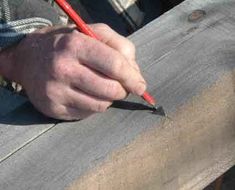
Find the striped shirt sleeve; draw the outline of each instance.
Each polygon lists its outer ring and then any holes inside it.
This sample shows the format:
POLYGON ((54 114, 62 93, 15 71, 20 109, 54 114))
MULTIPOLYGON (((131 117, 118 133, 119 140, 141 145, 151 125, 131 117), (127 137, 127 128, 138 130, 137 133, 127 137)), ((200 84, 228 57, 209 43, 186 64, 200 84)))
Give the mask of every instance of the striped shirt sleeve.
POLYGON ((56 24, 60 24, 59 16, 57 14, 55 10, 51 7, 49 3, 42 0, 0 0, 0 50, 5 48, 16 43, 22 39, 27 34, 33 32, 38 29, 48 26, 51 26, 56 24))

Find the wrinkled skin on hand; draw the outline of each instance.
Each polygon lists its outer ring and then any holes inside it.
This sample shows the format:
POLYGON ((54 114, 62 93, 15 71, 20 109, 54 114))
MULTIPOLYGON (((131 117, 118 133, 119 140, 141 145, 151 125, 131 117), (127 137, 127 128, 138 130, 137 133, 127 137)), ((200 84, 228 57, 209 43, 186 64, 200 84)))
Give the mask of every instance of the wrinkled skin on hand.
POLYGON ((135 61, 135 49, 133 44, 128 40, 115 32, 106 25, 102 24, 89 25, 101 39, 101 42, 91 38, 77 31, 75 26, 45 28, 30 34, 11 50, 15 69, 11 69, 13 73, 10 78, 22 84, 32 104, 40 111, 49 117, 66 120, 72 120, 81 119, 98 112, 103 112, 111 105, 114 100, 124 99, 129 92, 138 95, 142 95, 146 88, 145 82, 135 61))

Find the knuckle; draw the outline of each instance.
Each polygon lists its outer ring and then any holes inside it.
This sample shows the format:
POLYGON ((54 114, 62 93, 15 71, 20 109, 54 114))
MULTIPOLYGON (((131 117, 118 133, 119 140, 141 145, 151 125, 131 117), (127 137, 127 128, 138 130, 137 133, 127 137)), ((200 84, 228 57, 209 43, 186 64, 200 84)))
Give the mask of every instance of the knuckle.
POLYGON ((79 47, 79 46, 82 42, 81 38, 82 40, 82 38, 79 32, 75 30, 74 29, 71 33, 67 34, 64 35, 63 40, 62 40, 64 45, 64 49, 70 51, 70 50, 74 50, 75 48, 79 47), (75 43, 76 45, 76 46, 74 45, 75 43))
POLYGON ((77 30, 75 29, 71 31, 72 32, 67 35, 70 37, 70 41, 71 40, 79 39, 80 35, 80 32, 77 30))
POLYGON ((49 83, 47 85, 46 83, 45 90, 45 94, 44 98, 47 99, 51 100, 50 99, 52 98, 50 97, 54 95, 51 94, 54 94, 53 85, 54 84, 49 83))
POLYGON ((111 75, 115 76, 119 76, 121 73, 122 72, 125 60, 119 57, 116 57, 116 59, 115 57, 112 65, 111 68, 111 75))
POLYGON ((131 41, 127 40, 126 45, 123 46, 121 50, 124 55, 131 56, 133 57, 135 54, 135 50, 136 52, 135 47, 134 45, 131 41))
POLYGON ((111 29, 108 25, 103 23, 100 23, 96 25, 98 29, 105 31, 106 30, 110 30, 111 29))
POLYGON ((52 74, 55 79, 59 79, 66 80, 70 78, 71 72, 71 67, 68 66, 70 65, 63 63, 65 62, 61 62, 56 64, 55 64, 52 74))
POLYGON ((115 82, 112 81, 111 83, 111 81, 107 83, 105 91, 105 94, 109 95, 111 99, 116 100, 120 98, 119 91, 119 85, 115 82))
POLYGON ((44 111, 45 114, 49 116, 54 118, 59 116, 62 115, 62 111, 57 107, 59 106, 54 105, 50 105, 52 106, 47 107, 44 111))
POLYGON ((73 30, 70 32, 59 34, 52 40, 54 40, 54 44, 53 45, 55 49, 56 50, 61 52, 59 53, 63 52, 67 53, 68 52, 75 49, 80 43, 81 36, 79 32, 75 30, 73 30), (74 45, 76 42, 76 46, 74 45))
POLYGON ((70 35, 66 34, 61 38, 60 47, 58 48, 63 49, 61 48, 68 50, 73 46, 71 46, 72 44, 72 37, 70 35))
POLYGON ((92 111, 102 113, 106 111, 110 105, 110 103, 104 102, 100 102, 102 101, 98 102, 97 102, 92 111))
POLYGON ((45 88, 45 96, 43 98, 48 101, 51 102, 55 102, 56 100, 60 100, 61 96, 62 98, 63 96, 62 90, 58 90, 58 88, 62 88, 62 87, 54 82, 47 84, 45 88))

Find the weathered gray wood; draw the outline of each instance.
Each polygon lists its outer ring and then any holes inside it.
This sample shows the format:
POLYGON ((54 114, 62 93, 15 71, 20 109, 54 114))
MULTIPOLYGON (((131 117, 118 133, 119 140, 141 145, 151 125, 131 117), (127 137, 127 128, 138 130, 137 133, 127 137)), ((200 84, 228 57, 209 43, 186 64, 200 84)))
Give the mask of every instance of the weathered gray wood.
MULTIPOLYGON (((167 111, 171 120, 156 115, 150 114, 148 110, 129 110, 130 106, 124 109, 112 108, 105 114, 98 114, 80 122, 59 124, 33 141, 0 164, 0 189, 12 190, 39 189, 90 189, 113 189, 193 189, 197 190, 202 188, 234 164, 235 160, 235 130, 234 126, 235 104, 235 13, 235 0, 188 0, 130 37, 137 46, 138 61, 149 84, 149 91, 154 94, 167 111), (195 22, 188 22, 188 15, 195 9, 203 9, 206 13, 205 17, 195 22)), ((128 101, 141 102, 139 98, 131 96, 128 101)))
POLYGON ((8 157, 16 152, 30 142, 51 128, 54 124, 50 121, 34 110, 27 102, 26 98, 25 98, 2 88, 0 88, 0 147, 0 163, 8 157))

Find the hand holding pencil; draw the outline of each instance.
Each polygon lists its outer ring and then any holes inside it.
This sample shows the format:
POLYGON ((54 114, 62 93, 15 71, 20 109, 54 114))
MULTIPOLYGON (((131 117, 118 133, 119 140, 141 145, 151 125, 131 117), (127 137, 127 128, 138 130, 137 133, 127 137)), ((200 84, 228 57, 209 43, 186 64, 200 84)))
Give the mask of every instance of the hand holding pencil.
POLYGON ((41 112, 50 117, 66 120, 75 120, 84 118, 94 113, 106 111, 114 100, 120 100, 125 98, 129 92, 140 96, 145 92, 146 85, 144 80, 135 61, 135 49, 133 44, 127 39, 119 35, 106 25, 102 24, 97 24, 88 26, 99 36, 99 40, 94 39, 78 31, 75 26, 51 27, 46 27, 29 34, 16 46, 11 48, 11 54, 7 58, 7 65, 12 65, 8 62, 12 62, 13 66, 9 78, 21 84, 25 90, 32 104, 41 112))
MULTIPOLYGON (((76 13, 66 0, 55 0, 56 2, 69 17, 76 25, 81 32, 95 39, 100 40, 101 40, 91 28, 89 28, 79 15, 76 13)), ((152 108, 158 109, 155 107, 156 103, 155 99, 146 91, 142 94, 142 97, 146 102, 152 106, 154 107, 152 108)), ((127 56, 129 56, 128 54, 127 56)), ((127 58, 128 60, 128 57, 127 58)))

